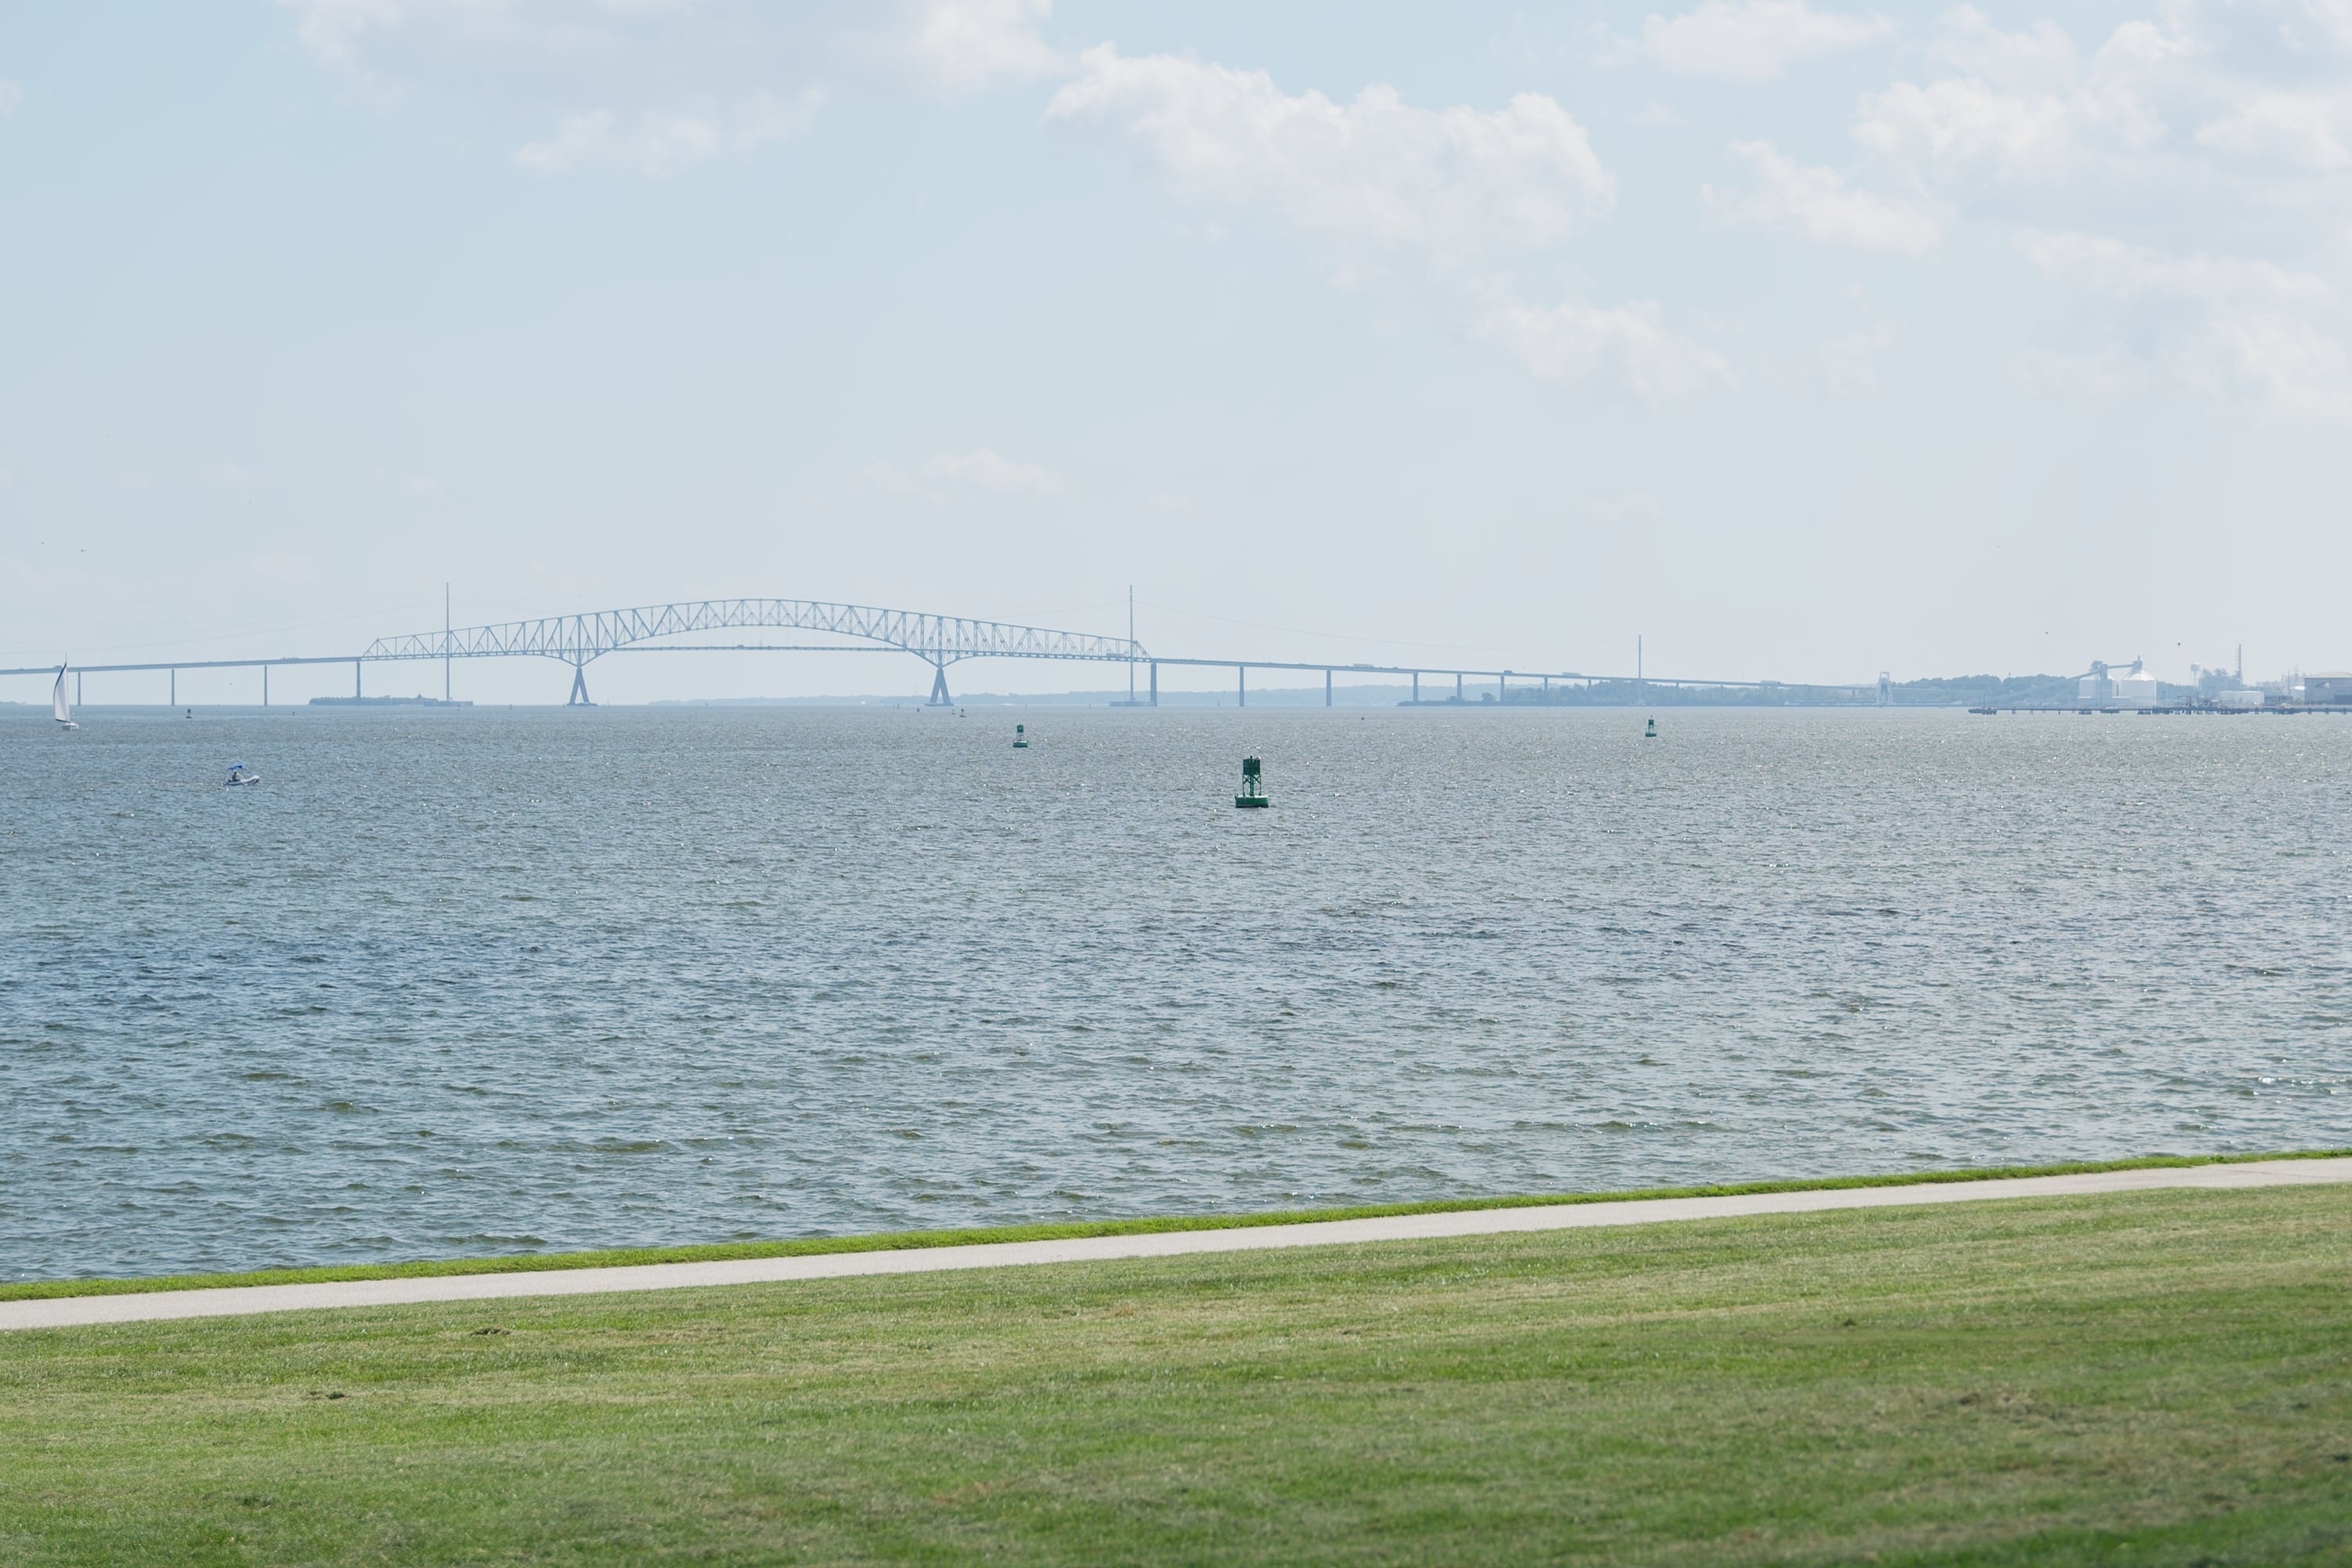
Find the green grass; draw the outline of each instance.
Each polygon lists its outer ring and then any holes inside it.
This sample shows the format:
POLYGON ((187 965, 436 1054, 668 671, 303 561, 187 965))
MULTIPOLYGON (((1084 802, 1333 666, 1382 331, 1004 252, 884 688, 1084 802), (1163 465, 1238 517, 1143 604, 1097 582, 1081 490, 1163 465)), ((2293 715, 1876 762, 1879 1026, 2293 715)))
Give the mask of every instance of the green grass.
POLYGON ((1255 1226, 1392 1215, 1632 1200, 1972 1182, 1993 1179, 2352 1155, 2352 1150, 2313 1150, 2272 1153, 2152 1155, 2123 1160, 1835 1177, 1821 1177, 1590 1194, 1513 1195, 1223 1215, 1181 1215, 617 1249, 252 1270, 239 1272, 140 1278, 0 1282, 0 1301, 247 1286, 530 1271, 738 1259, 1255 1226))
POLYGON ((2352 1191, 2330 1187, 2146 1193, 601 1297, 427 1305, 0 1333, 0 1563, 2352 1563, 2352 1191))

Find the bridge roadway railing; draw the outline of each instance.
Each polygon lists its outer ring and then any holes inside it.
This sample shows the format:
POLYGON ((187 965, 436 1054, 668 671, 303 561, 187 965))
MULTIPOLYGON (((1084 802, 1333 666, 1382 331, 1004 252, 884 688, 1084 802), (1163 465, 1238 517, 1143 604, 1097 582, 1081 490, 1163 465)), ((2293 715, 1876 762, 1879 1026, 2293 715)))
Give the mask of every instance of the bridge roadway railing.
MULTIPOLYGON (((946 666, 969 658, 992 658, 1120 663, 1150 667, 1152 700, 1156 704, 1160 665, 1235 670, 1237 698, 1247 701, 1247 670, 1323 671, 1328 703, 1336 674, 1410 676, 1418 700, 1421 678, 1453 677, 1458 699, 1465 679, 1495 680, 1500 696, 1513 679, 1543 683, 1731 688, 1773 687, 1780 682, 1598 676, 1586 673, 1336 662, 1181 658, 1152 655, 1138 640, 1007 623, 840 603, 771 598, 733 598, 676 603, 423 632, 377 639, 360 654, 220 659, 184 659, 75 666, 78 674, 212 668, 260 668, 267 702, 267 673, 270 667, 351 663, 358 695, 361 667, 370 662, 522 657, 548 657, 573 666, 571 701, 587 701, 584 668, 604 654, 625 651, 904 651, 934 666, 931 702, 947 703, 946 666), (750 643, 684 645, 662 639, 745 627, 793 628, 857 639, 845 644, 750 643)), ((1870 690, 1866 686, 1796 684, 1792 689, 1840 692, 1870 690)), ((58 667, 0 669, 0 675, 47 674, 58 667)))

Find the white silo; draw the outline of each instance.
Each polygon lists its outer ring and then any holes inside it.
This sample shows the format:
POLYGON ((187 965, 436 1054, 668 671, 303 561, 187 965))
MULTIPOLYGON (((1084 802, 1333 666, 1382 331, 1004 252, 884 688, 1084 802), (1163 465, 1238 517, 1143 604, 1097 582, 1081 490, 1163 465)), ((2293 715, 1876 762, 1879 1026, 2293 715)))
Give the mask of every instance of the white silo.
POLYGON ((2146 670, 2141 660, 2136 658, 2129 671, 2114 680, 2116 700, 2120 705, 2129 707, 2153 707, 2159 701, 2158 679, 2152 673, 2146 670))

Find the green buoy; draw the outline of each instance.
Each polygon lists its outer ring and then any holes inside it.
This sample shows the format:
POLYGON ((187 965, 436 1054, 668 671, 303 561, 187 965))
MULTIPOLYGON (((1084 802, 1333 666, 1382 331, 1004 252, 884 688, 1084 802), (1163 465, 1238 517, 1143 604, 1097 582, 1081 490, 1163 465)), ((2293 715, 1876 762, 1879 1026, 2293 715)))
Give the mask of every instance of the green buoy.
POLYGON ((1261 763, 1259 758, 1253 756, 1244 759, 1242 766, 1243 775, 1243 791, 1234 797, 1235 806, 1245 808, 1270 806, 1271 801, 1263 789, 1261 763))
POLYGON ((1658 734, 1655 719, 1651 717, 1648 721, 1644 739, 1656 739, 1658 734))
POLYGON ((1025 749, 1030 745, 1025 737, 1025 724, 1016 724, 1016 737, 1013 743, 1013 749, 1025 749))

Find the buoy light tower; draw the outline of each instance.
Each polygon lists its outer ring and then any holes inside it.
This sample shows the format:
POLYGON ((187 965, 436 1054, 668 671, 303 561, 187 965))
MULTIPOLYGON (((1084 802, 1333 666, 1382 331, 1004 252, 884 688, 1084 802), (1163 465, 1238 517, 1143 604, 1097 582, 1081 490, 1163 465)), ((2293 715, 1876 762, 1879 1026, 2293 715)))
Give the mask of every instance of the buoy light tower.
POLYGON ((1243 779, 1243 791, 1234 797, 1235 806, 1242 808, 1261 808, 1270 806, 1270 798, 1265 794, 1262 782, 1261 760, 1254 755, 1244 759, 1242 766, 1243 779))
POLYGON ((1013 749, 1028 749, 1029 743, 1025 737, 1025 724, 1016 723, 1016 737, 1013 743, 1013 749))

